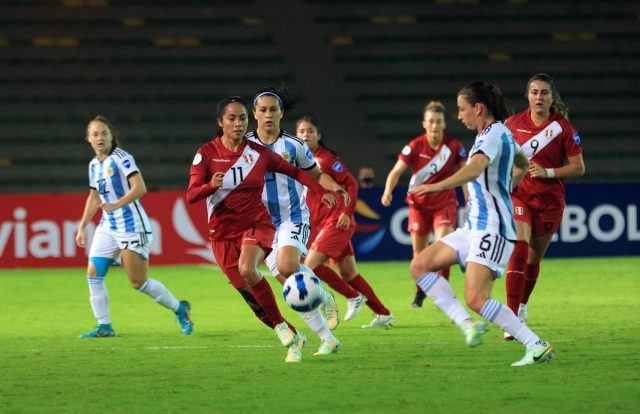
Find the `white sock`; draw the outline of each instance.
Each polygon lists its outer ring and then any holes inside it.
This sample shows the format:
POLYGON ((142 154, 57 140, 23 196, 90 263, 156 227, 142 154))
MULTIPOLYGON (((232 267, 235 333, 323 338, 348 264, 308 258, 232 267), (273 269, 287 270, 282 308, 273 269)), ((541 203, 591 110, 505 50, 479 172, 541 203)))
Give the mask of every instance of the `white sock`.
POLYGON ((428 272, 419 278, 416 282, 428 297, 452 320, 453 320, 460 329, 464 329, 472 319, 470 315, 455 295, 448 281, 434 272, 428 272))
POLYGON ((516 316, 511 309, 499 302, 493 299, 489 299, 483 306, 479 313, 485 318, 496 325, 522 343, 528 348, 530 348, 541 339, 523 323, 516 316))
POLYGON ((156 280, 149 278, 143 285, 139 290, 139 291, 148 295, 154 299, 154 300, 167 308, 172 310, 175 312, 179 309, 179 302, 167 288, 160 282, 156 280))
POLYGON ((104 278, 96 277, 87 277, 90 295, 90 302, 95 318, 99 324, 110 324, 109 297, 104 278))
POLYGON ((305 322, 321 339, 326 340, 336 340, 335 336, 332 333, 328 327, 319 307, 309 312, 299 312, 305 322))

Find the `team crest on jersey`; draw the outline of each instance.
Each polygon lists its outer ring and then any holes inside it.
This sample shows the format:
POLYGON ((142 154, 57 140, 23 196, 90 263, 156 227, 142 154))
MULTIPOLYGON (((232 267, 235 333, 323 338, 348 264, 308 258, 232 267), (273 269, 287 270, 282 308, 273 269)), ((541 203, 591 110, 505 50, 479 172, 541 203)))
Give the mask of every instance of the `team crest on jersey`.
POLYGON ((131 164, 130 160, 126 159, 123 162, 123 166, 128 169, 131 168, 131 164))
POLYGON ((516 205, 515 210, 516 215, 520 215, 520 216, 524 214, 524 210, 523 207, 519 206, 517 206, 516 205))
POLYGON ((547 138, 551 138, 553 134, 553 131, 549 129, 550 130, 545 130, 545 134, 544 134, 547 138))
POLYGON ((574 132, 573 137, 574 140, 577 145, 580 145, 581 141, 580 137, 578 133, 579 132, 574 132))
POLYGON ((407 145, 402 149, 401 153, 406 156, 408 156, 411 152, 411 147, 407 145))
POLYGON ((112 167, 108 167, 106 171, 106 175, 109 177, 112 177, 114 174, 113 168, 112 167))
POLYGON ((281 156, 285 161, 290 162, 291 156, 290 158, 290 153, 289 155, 288 151, 284 151, 281 155, 281 156))
POLYGON ((459 156, 462 158, 465 158, 467 155, 466 151, 464 147, 461 147, 459 152, 459 156))
POLYGON ((337 172, 341 172, 343 171, 343 167, 340 162, 337 161, 333 164, 332 169, 337 172))
POLYGON ((253 161, 253 156, 250 154, 245 154, 244 157, 245 162, 248 164, 252 164, 254 160, 253 161))
POLYGON ((310 149, 307 149, 305 153, 305 154, 307 158, 307 159, 312 160, 313 160, 313 155, 310 149))
POLYGON ((202 155, 199 153, 197 153, 194 158, 192 164, 195 165, 199 164, 202 160, 202 155))

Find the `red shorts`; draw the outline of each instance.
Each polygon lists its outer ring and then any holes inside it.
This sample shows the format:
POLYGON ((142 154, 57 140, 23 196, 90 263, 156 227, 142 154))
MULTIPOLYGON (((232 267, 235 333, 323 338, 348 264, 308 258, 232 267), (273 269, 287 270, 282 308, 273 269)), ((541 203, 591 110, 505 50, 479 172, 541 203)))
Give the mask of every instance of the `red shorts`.
POLYGON ((356 225, 350 225, 347 230, 343 230, 335 228, 335 222, 322 228, 313 242, 310 248, 324 254, 337 263, 345 257, 350 256, 354 256, 353 246, 351 240, 356 229, 356 225))
POLYGON ((512 200, 514 208, 514 220, 527 223, 531 227, 532 237, 538 237, 555 233, 558 229, 562 220, 564 207, 545 209, 535 209, 530 207, 518 197, 512 195, 512 200))
POLYGON ((457 224, 457 207, 455 204, 451 204, 438 210, 421 209, 414 205, 409 205, 408 231, 418 236, 424 236, 430 233, 439 227, 448 226, 455 229, 457 224))
POLYGON ((231 240, 211 240, 211 246, 218 265, 225 275, 232 286, 237 289, 242 287, 246 284, 239 271, 238 264, 242 246, 249 245, 259 245, 265 252, 265 258, 271 251, 271 247, 275 234, 275 230, 273 226, 257 226, 257 227, 246 230, 240 238, 231 240))

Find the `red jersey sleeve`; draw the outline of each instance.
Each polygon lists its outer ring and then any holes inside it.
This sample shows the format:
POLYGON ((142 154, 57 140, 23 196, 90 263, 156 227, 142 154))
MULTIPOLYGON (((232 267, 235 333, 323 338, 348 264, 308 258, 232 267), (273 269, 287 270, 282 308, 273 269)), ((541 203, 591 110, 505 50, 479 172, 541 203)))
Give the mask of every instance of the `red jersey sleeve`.
POLYGON ((206 198, 216 191, 210 181, 213 175, 209 170, 210 160, 210 156, 203 145, 198 151, 193 160, 190 171, 190 178, 187 193, 187 201, 192 204, 206 198))
POLYGON ((341 186, 347 191, 352 202, 347 206, 341 205, 340 212, 343 212, 351 216, 355 213, 355 208, 358 192, 358 184, 356 180, 343 163, 335 154, 325 150, 322 155, 327 157, 325 164, 329 164, 330 167, 322 171, 328 174, 341 186))
POLYGON ((398 156, 398 159, 404 162, 405 164, 410 165, 414 163, 415 159, 418 155, 419 151, 417 148, 417 144, 421 137, 417 137, 419 138, 414 139, 406 145, 403 148, 401 152, 398 156))
POLYGON ((582 153, 581 141, 580 137, 578 133, 572 125, 568 121, 565 124, 566 129, 566 133, 563 137, 563 145, 565 153, 567 158, 572 157, 578 155, 582 153))

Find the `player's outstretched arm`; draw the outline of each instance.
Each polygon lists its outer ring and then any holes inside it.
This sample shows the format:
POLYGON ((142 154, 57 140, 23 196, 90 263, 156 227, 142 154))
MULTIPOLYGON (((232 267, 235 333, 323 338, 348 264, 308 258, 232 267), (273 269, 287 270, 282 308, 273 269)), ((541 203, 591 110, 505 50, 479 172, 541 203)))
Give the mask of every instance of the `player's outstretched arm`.
POLYGON ((470 162, 451 176, 439 182, 432 184, 422 184, 413 188, 409 193, 421 195, 422 194, 438 192, 457 187, 467 183, 479 177, 482 173, 490 164, 490 159, 483 152, 477 152, 472 157, 470 162))
POLYGON ((398 182, 400 177, 404 172, 408 166, 406 163, 399 159, 389 173, 386 180, 385 188, 383 194, 381 198, 381 204, 386 207, 390 206, 393 198, 392 193, 398 182))

